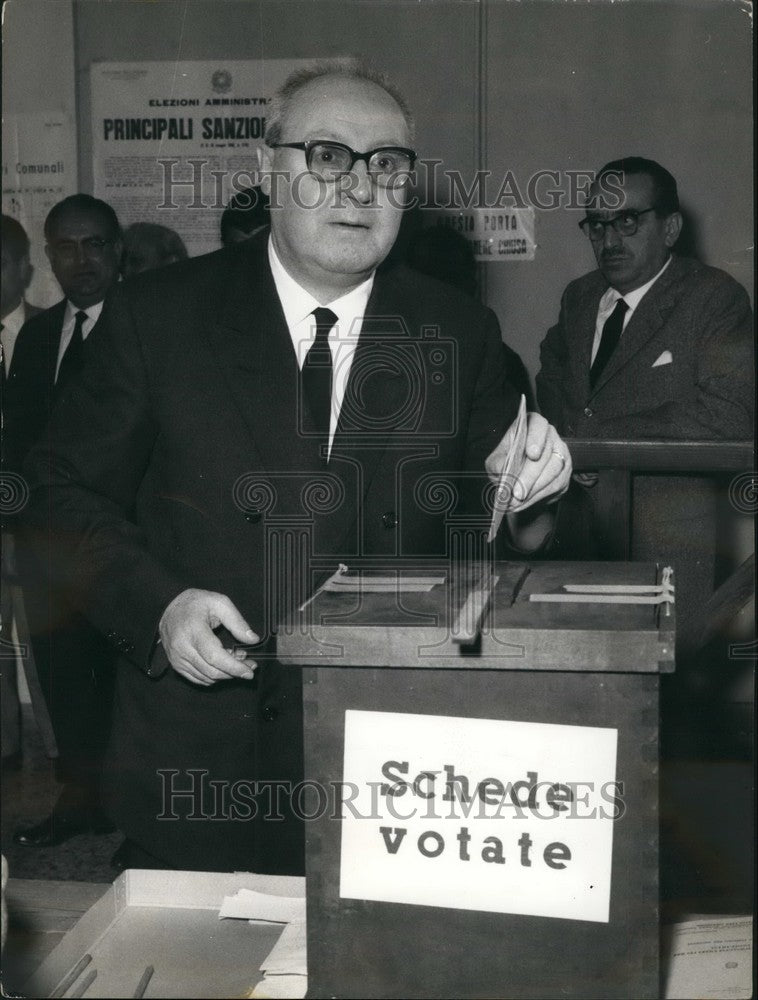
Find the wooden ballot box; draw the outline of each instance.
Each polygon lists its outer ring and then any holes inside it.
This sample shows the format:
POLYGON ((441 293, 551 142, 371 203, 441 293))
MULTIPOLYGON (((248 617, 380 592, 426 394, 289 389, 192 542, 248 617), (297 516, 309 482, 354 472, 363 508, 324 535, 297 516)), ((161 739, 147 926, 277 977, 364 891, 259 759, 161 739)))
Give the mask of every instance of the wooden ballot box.
POLYGON ((278 634, 278 656, 304 668, 305 766, 309 997, 326 997, 627 997, 658 997, 658 673, 673 670, 675 620, 671 577, 655 565, 632 563, 506 563, 461 566, 427 563, 415 566, 339 571, 278 634))

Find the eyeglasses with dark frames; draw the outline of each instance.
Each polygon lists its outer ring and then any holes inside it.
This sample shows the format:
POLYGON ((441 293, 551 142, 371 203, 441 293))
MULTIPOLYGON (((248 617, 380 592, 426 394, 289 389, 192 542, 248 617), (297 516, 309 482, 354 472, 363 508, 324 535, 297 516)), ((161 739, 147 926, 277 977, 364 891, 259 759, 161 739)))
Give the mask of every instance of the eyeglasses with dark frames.
POLYGON ((621 212, 609 219, 602 219, 598 217, 587 217, 579 222, 579 226, 592 242, 598 242, 604 239, 607 227, 612 227, 615 232, 622 236, 632 236, 637 232, 640 217, 646 214, 657 210, 656 205, 643 210, 628 210, 621 212))
POLYGON ((328 183, 334 183, 350 172, 358 161, 364 161, 369 175, 373 181, 381 186, 402 186, 408 183, 416 157, 415 151, 403 147, 389 146, 379 147, 364 153, 357 152, 346 145, 335 141, 317 140, 310 140, 305 142, 289 143, 270 143, 271 148, 289 148, 304 151, 307 168, 311 174, 328 183))
POLYGON ((108 247, 114 246, 115 241, 98 237, 87 237, 79 241, 69 240, 52 241, 49 245, 53 253, 61 260, 68 261, 76 259, 82 252, 86 258, 94 259, 103 255, 108 247))

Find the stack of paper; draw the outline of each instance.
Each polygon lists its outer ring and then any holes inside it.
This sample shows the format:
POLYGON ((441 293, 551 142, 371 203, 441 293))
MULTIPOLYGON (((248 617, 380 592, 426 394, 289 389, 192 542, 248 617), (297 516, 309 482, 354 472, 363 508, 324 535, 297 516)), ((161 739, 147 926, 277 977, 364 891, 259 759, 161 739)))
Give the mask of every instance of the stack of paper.
POLYGON ((256 1000, 277 1000, 284 997, 294 1000, 305 997, 307 989, 306 919, 304 898, 273 895, 243 888, 239 890, 232 896, 225 897, 219 913, 219 919, 232 918, 245 919, 254 924, 261 921, 285 924, 284 929, 276 944, 260 967, 265 976, 248 995, 256 1000))
POLYGON ((243 888, 234 895, 225 897, 219 912, 219 919, 233 918, 282 923, 305 919, 305 897, 289 897, 269 894, 243 888))
POLYGON ((264 979, 256 987, 251 996, 257 1000, 284 998, 295 1000, 305 997, 307 990, 307 970, 306 925, 304 919, 291 922, 285 928, 279 940, 260 967, 264 974, 264 979))
POLYGON ((714 917, 704 916, 675 924, 664 933, 667 972, 665 994, 666 1000, 686 1000, 693 997, 709 1000, 748 1000, 753 994, 752 917, 714 917))

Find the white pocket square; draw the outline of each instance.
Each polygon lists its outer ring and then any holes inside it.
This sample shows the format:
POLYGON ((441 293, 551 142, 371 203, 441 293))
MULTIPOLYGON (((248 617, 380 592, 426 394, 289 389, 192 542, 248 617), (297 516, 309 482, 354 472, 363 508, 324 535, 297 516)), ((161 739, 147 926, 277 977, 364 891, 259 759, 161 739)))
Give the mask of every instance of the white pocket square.
POLYGON ((667 350, 660 354, 660 355, 653 364, 652 367, 656 367, 665 365, 673 363, 673 357, 671 351, 667 350))

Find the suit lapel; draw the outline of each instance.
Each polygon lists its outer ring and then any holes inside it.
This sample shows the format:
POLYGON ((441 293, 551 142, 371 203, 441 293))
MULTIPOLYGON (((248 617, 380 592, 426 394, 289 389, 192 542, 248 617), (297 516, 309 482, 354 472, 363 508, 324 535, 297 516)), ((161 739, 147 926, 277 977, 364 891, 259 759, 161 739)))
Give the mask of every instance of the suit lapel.
MULTIPOLYGON (((600 300, 607 286, 598 271, 598 280, 588 291, 578 305, 578 313, 574 327, 578 332, 578 342, 570 353, 569 362, 574 370, 573 374, 576 382, 580 387, 581 398, 587 398, 590 391, 590 383, 589 378, 592 359, 592 349, 600 300)), ((573 324, 569 322, 568 326, 569 330, 573 324)))
POLYGON ((676 304, 675 286, 680 278, 683 268, 678 258, 674 257, 666 270, 642 299, 628 323, 616 349, 610 358, 595 387, 594 392, 598 391, 631 361, 634 357, 661 329, 676 304))
POLYGON ((324 470, 312 437, 308 436, 310 425, 303 422, 298 399, 298 369, 291 340, 267 259, 267 235, 251 240, 235 259, 231 274, 225 274, 209 304, 207 319, 208 336, 231 399, 249 433, 262 469, 276 478, 276 487, 291 504, 298 505, 302 483, 288 473, 317 473, 324 470))
POLYGON ((404 412, 410 384, 416 384, 421 371, 408 373, 408 357, 415 358, 412 340, 397 317, 408 313, 407 302, 401 302, 392 281, 377 273, 352 363, 330 461, 327 466, 319 456, 314 442, 309 414, 301 415, 298 397, 298 367, 286 323, 269 266, 265 239, 250 241, 212 295, 206 322, 210 341, 230 397, 250 435, 262 469, 269 475, 289 511, 302 509, 303 481, 338 477, 346 489, 337 516, 320 518, 318 548, 323 553, 340 551, 344 539, 354 530, 359 500, 365 496, 396 423, 394 417, 404 412), (408 348, 404 364, 397 363, 406 341, 408 348))
POLYGON ((418 385, 420 373, 412 339, 402 318, 407 319, 408 303, 402 302, 394 282, 380 271, 377 275, 367 306, 347 385, 333 450, 360 453, 363 467, 364 491, 368 489, 377 465, 398 422, 403 416, 410 382, 418 385))
POLYGON ((412 402, 414 387, 423 392, 423 371, 417 346, 402 319, 408 320, 408 305, 395 282, 381 268, 377 273, 352 362, 328 470, 340 476, 345 486, 345 502, 338 518, 332 518, 324 526, 320 542, 329 551, 342 551, 345 539, 353 536, 358 510, 368 492, 380 461, 394 431, 408 416, 408 403, 412 402))
POLYGON ((46 355, 44 359, 45 369, 42 379, 50 392, 54 387, 57 363, 67 302, 63 299, 49 310, 48 318, 47 345, 46 355))

